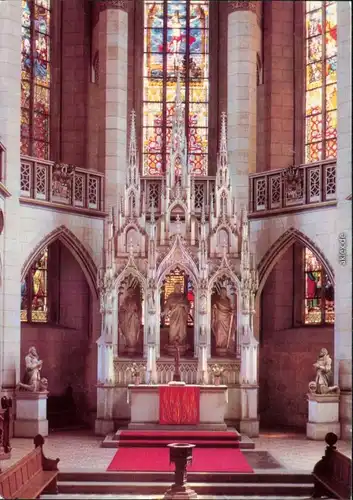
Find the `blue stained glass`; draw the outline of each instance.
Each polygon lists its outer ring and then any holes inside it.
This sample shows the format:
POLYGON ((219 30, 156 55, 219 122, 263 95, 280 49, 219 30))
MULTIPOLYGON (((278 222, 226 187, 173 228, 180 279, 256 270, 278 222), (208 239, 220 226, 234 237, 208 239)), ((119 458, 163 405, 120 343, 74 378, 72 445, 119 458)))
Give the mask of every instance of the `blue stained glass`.
POLYGON ((176 30, 186 27, 186 3, 179 1, 168 1, 167 16, 168 17, 167 24, 167 28, 172 28, 176 30))

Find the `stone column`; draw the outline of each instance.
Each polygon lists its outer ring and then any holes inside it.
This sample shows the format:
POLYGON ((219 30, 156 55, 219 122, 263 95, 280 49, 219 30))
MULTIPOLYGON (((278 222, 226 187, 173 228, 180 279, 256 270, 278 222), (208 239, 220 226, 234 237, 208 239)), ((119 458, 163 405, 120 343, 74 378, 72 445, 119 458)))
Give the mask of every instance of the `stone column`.
POLYGON ((351 2, 337 2, 338 27, 337 32, 338 54, 337 70, 338 80, 338 142, 336 183, 337 181, 337 227, 336 242, 337 248, 335 266, 335 325, 334 329, 335 359, 335 383, 339 383, 341 390, 340 414, 341 428, 342 439, 351 438, 352 421, 351 404, 352 380, 352 287, 351 283, 352 271, 352 201, 347 199, 352 196, 352 123, 352 67, 351 60, 352 54, 351 27, 351 2), (340 245, 346 259, 339 259, 340 245))
POLYGON ((128 80, 128 17, 127 8, 128 2, 123 0, 102 0, 98 3, 99 13, 99 78, 101 114, 100 118, 99 157, 99 169, 105 172, 105 208, 109 213, 112 207, 116 207, 118 202, 118 196, 123 193, 126 180, 127 156, 127 108, 128 94, 127 90, 128 80))
POLYGON ((6 162, 3 166, 4 183, 11 196, 0 201, 4 216, 4 229, 0 239, 0 256, 1 260, 0 293, 1 308, 0 317, 0 391, 4 394, 13 390, 20 377, 20 352, 21 336, 20 313, 20 291, 21 271, 20 250, 20 210, 19 199, 20 173, 20 88, 21 66, 21 16, 22 12, 21 3, 17 0, 8 0, 0 4, 0 61, 1 68, 0 89, 0 139, 6 149, 6 162))
POLYGON ((248 174, 256 171, 256 88, 257 54, 260 50, 260 29, 258 22, 257 9, 262 6, 260 1, 228 1, 228 83, 227 87, 228 111, 228 147, 231 185, 236 202, 236 209, 239 214, 241 208, 248 203, 248 174))

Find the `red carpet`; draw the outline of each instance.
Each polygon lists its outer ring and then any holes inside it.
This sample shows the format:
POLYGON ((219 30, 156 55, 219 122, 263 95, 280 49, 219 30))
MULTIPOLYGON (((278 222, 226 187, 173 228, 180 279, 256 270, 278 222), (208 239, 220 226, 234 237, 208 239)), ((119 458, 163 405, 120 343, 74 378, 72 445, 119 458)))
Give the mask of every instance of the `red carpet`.
MULTIPOLYGON (((114 457, 107 470, 112 471, 154 472, 165 472, 174 471, 174 465, 169 463, 169 449, 166 447, 152 448, 154 447, 136 447, 132 448, 124 447, 118 449, 114 457)), ((229 448, 195 448, 193 451, 193 463, 188 468, 188 472, 220 472, 243 473, 253 473, 252 469, 239 449, 229 448)))
POLYGON ((239 448, 240 436, 236 431, 144 431, 122 430, 118 436, 118 447, 164 447, 168 444, 175 442, 187 442, 195 444, 199 447, 206 447, 239 448))

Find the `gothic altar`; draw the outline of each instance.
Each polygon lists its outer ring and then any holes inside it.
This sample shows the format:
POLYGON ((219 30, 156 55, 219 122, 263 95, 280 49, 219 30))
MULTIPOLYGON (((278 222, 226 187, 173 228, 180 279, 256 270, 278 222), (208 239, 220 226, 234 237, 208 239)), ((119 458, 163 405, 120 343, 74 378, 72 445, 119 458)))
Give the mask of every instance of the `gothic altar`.
POLYGON ((246 207, 237 207, 231 189, 227 154, 226 117, 223 113, 216 177, 205 177, 192 176, 189 170, 180 87, 177 83, 173 123, 171 132, 169 161, 164 175, 157 178, 141 177, 138 162, 134 111, 132 114, 126 189, 111 214, 107 226, 106 245, 99 277, 99 287, 101 300, 102 330, 98 343, 98 384, 96 433, 102 435, 112 431, 118 421, 130 420, 130 409, 127 398, 127 387, 138 376, 144 384, 166 384, 173 379, 175 345, 179 347, 181 379, 188 384, 214 384, 217 380, 228 386, 228 401, 225 418, 239 426, 241 432, 253 436, 258 435, 257 396, 257 382, 258 344, 253 334, 254 299, 258 282, 254 259, 250 252, 248 223, 246 207))

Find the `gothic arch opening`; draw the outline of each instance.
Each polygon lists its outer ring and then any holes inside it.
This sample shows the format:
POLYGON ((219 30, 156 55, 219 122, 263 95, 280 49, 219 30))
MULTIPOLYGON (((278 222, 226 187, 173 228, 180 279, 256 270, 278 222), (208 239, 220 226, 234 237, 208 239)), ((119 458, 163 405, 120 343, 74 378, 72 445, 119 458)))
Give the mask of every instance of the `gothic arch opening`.
POLYGON ((260 351, 259 358, 259 404, 260 426, 264 429, 276 427, 304 429, 307 421, 307 403, 306 396, 308 389, 308 384, 315 376, 313 365, 321 348, 325 347, 332 354, 334 342, 334 289, 330 271, 322 260, 320 253, 304 244, 303 240, 294 237, 286 239, 283 246, 278 244, 275 248, 280 248, 280 256, 273 262, 262 268, 262 283, 257 300, 260 351))
POLYGON ((92 285, 87 279, 87 266, 84 270, 76 252, 58 236, 51 238, 36 248, 31 260, 29 258, 23 270, 21 289, 21 378, 25 369, 23 361, 30 347, 35 346, 43 363, 43 376, 49 380, 48 417, 50 428, 68 427, 91 423, 91 417, 95 419, 96 403, 96 374, 97 356, 95 344, 99 334, 100 319, 97 295, 92 285))

